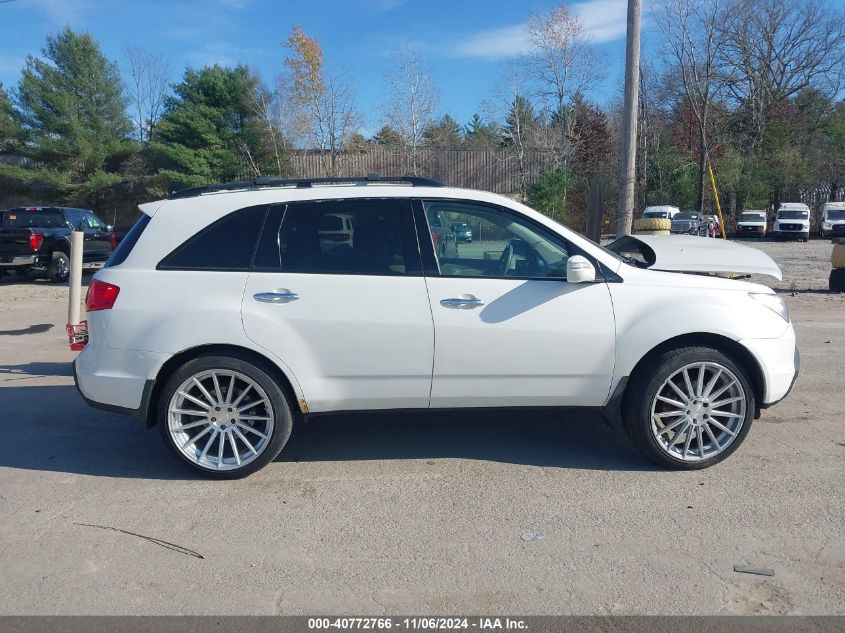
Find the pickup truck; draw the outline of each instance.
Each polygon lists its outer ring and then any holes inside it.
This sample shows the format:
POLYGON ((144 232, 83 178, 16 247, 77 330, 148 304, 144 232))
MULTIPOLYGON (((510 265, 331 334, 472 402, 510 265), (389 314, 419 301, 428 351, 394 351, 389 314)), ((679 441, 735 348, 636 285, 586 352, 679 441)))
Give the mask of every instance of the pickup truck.
POLYGON ((17 275, 25 275, 34 270, 45 273, 52 282, 63 282, 68 279, 70 267, 70 236, 72 229, 84 232, 83 247, 83 268, 99 268, 108 260, 115 246, 115 237, 111 226, 107 225, 90 210, 61 207, 21 207, 10 209, 0 214, 0 272, 15 271, 17 275))

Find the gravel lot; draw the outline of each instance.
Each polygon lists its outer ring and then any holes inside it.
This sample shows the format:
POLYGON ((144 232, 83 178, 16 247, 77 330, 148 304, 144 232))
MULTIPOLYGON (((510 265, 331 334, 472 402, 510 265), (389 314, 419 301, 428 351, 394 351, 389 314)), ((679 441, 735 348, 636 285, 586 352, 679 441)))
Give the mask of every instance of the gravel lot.
POLYGON ((245 481, 213 482, 192 478, 167 456, 157 431, 147 432, 137 421, 88 408, 73 388, 65 335, 66 288, 6 276, 0 287, 0 614, 300 614, 304 613, 739 614, 845 614, 845 435, 842 424, 845 407, 845 295, 826 294, 831 243, 760 243, 784 268, 785 280, 774 285, 785 296, 798 330, 803 372, 790 398, 758 419, 743 447, 727 461, 707 471, 684 473, 658 470, 596 419, 547 414, 353 416, 320 420, 298 429, 278 461, 245 481), (774 568, 774 578, 734 573, 736 563, 774 568), (203 557, 124 533, 90 526, 117 528, 181 546, 203 557))

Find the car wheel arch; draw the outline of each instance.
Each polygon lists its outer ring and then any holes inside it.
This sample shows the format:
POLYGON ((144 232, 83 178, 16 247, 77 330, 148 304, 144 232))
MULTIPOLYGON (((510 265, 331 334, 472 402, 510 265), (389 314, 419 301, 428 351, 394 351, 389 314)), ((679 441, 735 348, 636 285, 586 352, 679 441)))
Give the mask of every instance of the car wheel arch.
POLYGON ((723 335, 704 332, 698 332, 679 335, 666 340, 656 345, 641 358, 630 372, 630 376, 634 376, 645 365, 653 358, 669 350, 684 347, 700 346, 713 348, 731 357, 746 370, 754 391, 757 409, 755 417, 759 414, 759 409, 763 401, 766 391, 765 379, 762 367, 752 353, 739 342, 723 335))
POLYGON ((293 387, 298 384, 294 376, 290 376, 273 360, 267 356, 255 350, 245 347, 229 344, 210 344, 197 346, 183 350, 175 354, 162 364, 157 373, 147 408, 146 421, 147 428, 155 427, 158 421, 156 416, 158 399, 164 386, 172 374, 187 362, 203 356, 230 356, 256 365, 268 372, 277 382, 291 402, 295 402, 297 406, 291 408, 292 414, 296 417, 307 413, 307 404, 299 389, 293 387))

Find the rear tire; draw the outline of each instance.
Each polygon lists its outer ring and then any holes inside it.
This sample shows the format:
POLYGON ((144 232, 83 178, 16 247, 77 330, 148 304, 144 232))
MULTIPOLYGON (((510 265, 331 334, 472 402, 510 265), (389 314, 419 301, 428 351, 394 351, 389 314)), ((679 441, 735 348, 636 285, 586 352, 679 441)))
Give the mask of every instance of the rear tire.
POLYGON ((754 393, 745 370, 729 356, 719 350, 707 347, 691 346, 668 350, 652 356, 640 366, 626 389, 623 410, 623 424, 630 439, 649 459, 664 467, 683 470, 703 469, 718 463, 733 453, 742 443, 750 429, 756 408, 754 393), (704 372, 700 379, 698 371, 704 372))
POLYGON ((273 460, 280 452, 288 440, 292 429, 292 414, 285 392, 273 377, 269 367, 259 366, 240 358, 225 356, 203 356, 189 361, 173 373, 162 390, 157 403, 157 420, 162 437, 169 451, 183 465, 192 471, 213 479, 236 479, 252 474, 273 460))
POLYGON ((70 265, 70 261, 68 255, 61 251, 57 251, 53 253, 51 261, 47 269, 47 274, 50 281, 56 283, 62 283, 67 281, 69 277, 70 265))

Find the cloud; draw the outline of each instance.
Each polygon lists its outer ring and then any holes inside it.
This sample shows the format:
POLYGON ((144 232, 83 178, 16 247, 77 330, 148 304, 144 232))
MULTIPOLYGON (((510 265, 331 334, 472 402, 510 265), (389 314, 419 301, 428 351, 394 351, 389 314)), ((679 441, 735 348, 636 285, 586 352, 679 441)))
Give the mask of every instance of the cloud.
MULTIPOLYGON (((493 60, 506 59, 530 52, 531 48, 528 39, 525 22, 514 25, 475 33, 453 47, 453 53, 455 57, 493 60)), ((626 35, 627 13, 627 0, 589 0, 570 5, 571 12, 579 18, 592 42, 598 44, 614 41, 626 35)))

